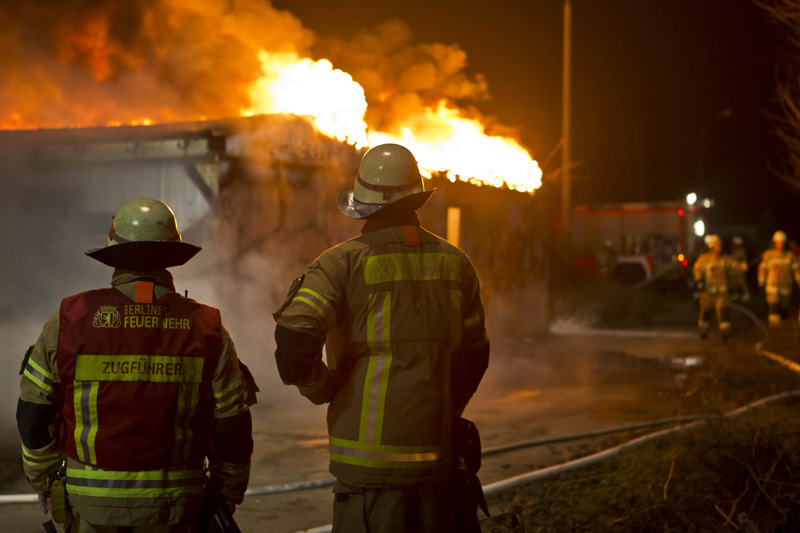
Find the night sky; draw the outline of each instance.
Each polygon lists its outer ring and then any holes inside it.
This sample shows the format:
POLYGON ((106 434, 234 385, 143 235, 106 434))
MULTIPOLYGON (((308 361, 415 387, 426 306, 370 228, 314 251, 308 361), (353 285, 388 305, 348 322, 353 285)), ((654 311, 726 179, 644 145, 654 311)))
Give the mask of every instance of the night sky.
MULTIPOLYGON (((794 205, 800 198, 769 172, 768 163, 777 164, 778 144, 765 113, 778 111, 773 98, 778 58, 777 28, 748 0, 573 0, 573 158, 581 164, 574 172, 574 203, 589 203, 652 200, 679 200, 693 190, 716 199, 712 224, 758 223, 768 216, 792 234, 800 236, 800 221, 794 215, 794 205)), ((477 108, 508 126, 520 126, 523 143, 542 164, 561 136, 562 3, 558 0, 502 1, 476 3, 436 2, 409 1, 389 3, 356 0, 332 5, 322 0, 273 0, 274 6, 290 10, 321 38, 349 39, 361 28, 371 28, 391 17, 406 21, 420 42, 458 43, 467 52, 470 72, 486 74, 492 99, 473 103, 477 108)), ((547 174, 561 163, 558 155, 544 169, 547 174)))

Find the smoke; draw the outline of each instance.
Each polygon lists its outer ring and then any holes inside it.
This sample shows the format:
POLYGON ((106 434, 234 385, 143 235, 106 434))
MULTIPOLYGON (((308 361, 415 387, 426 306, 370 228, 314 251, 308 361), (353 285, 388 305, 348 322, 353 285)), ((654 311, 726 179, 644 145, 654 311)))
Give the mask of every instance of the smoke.
POLYGON ((438 101, 482 100, 489 97, 486 78, 480 74, 471 79, 465 72, 468 57, 458 44, 416 43, 411 30, 403 21, 390 20, 379 25, 373 30, 362 30, 350 41, 342 41, 321 39, 314 51, 331 60, 335 66, 349 72, 364 89, 368 105, 366 120, 372 130, 394 132, 410 120, 423 115, 426 107, 435 107, 438 101))
POLYGON ((31 126, 97 125, 117 121, 123 123, 148 119, 154 122, 236 116, 249 105, 247 89, 261 74, 258 50, 305 53, 314 37, 292 14, 274 9, 269 3, 256 0, 205 0, 193 2, 150 0, 139 2, 73 0, 55 3, 40 0, 2 8, 0 12, 4 34, 0 41, 0 60, 5 74, 0 82, 0 124, 31 126))
MULTIPOLYGON (((467 54, 458 44, 417 43, 409 27, 400 20, 389 20, 373 29, 360 31, 350 40, 319 39, 292 14, 275 8, 266 0, 146 0, 132 3, 119 0, 69 0, 57 3, 39 0, 0 6, 0 128, 64 127, 168 122, 233 117, 251 108, 250 89, 263 73, 258 51, 297 53, 299 57, 329 58, 335 67, 348 72, 364 88, 368 105, 366 121, 371 131, 398 133, 405 127, 423 126, 426 108, 435 109, 439 102, 464 105, 489 98, 486 77, 466 74, 467 54)), ((466 118, 480 119, 488 128, 486 133, 517 137, 516 130, 495 124, 470 107, 460 109, 466 118)), ((427 123, 428 135, 437 135, 437 130, 427 123)))

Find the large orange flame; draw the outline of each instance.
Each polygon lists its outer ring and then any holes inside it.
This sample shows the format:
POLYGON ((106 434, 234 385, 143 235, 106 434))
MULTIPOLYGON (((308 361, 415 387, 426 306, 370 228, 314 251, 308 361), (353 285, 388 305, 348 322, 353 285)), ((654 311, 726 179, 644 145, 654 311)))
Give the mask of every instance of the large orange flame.
POLYGON ((270 54, 262 50, 259 54, 264 75, 254 83, 250 90, 252 107, 241 112, 247 116, 259 113, 287 113, 312 116, 315 124, 322 133, 360 147, 392 142, 404 145, 415 154, 424 176, 429 178, 435 173, 443 173, 452 181, 459 180, 531 193, 541 185, 542 172, 537 163, 517 141, 511 138, 487 135, 483 124, 478 121, 462 117, 459 111, 440 101, 435 108, 426 108, 423 114, 412 117, 395 127, 393 132, 368 131, 364 118, 367 107, 363 88, 347 73, 334 69, 328 60, 314 61, 308 58, 300 59, 295 53, 270 54))
POLYGON ((322 133, 360 147, 365 146, 367 125, 364 120, 367 104, 362 87, 348 74, 333 67, 328 60, 314 61, 308 58, 300 59, 296 53, 271 54, 261 49, 259 56, 264 74, 250 87, 251 108, 242 111, 243 115, 282 113, 312 116, 316 126, 322 133))

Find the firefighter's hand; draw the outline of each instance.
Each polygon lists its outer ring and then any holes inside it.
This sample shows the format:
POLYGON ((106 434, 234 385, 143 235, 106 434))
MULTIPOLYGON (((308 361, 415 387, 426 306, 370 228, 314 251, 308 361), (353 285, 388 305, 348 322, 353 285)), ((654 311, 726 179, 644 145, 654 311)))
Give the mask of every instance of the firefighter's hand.
POLYGON ((228 499, 221 496, 220 499, 221 504, 230 512, 231 516, 235 513, 236 503, 228 499))
POLYGON ((695 287, 697 291, 701 291, 701 293, 704 289, 704 282, 702 281, 698 281, 695 283, 695 287))
POLYGON ((45 491, 47 492, 38 493, 38 501, 43 514, 49 514, 51 511, 51 500, 50 491, 45 491))

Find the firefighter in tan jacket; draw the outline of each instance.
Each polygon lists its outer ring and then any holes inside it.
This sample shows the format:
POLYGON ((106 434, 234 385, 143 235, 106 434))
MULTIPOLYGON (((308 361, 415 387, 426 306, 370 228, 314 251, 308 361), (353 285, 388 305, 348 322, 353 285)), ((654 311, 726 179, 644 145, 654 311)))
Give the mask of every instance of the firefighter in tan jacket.
POLYGON ((168 267, 184 264, 201 249, 182 242, 172 211, 163 203, 144 197, 126 202, 116 214, 105 247, 85 253, 115 269, 110 288, 89 291, 66 298, 24 357, 17 415, 25 474, 38 495, 43 512, 51 512, 73 532, 181 532, 193 529, 206 490, 220 496, 230 511, 241 501, 248 482, 252 444, 248 394, 232 340, 220 320, 219 311, 177 294, 168 267), (65 488, 72 516, 63 514, 65 488), (210 478, 206 481, 204 458, 209 460, 210 478))
POLYGON ((723 341, 729 339, 731 332, 731 324, 729 316, 730 299, 729 288, 729 280, 732 272, 744 272, 748 269, 746 263, 735 261, 730 257, 721 253, 722 249, 722 240, 716 235, 711 235, 707 241, 709 250, 696 259, 693 269, 694 280, 702 290, 700 297, 700 313, 698 321, 698 330, 702 338, 707 338, 710 327, 711 313, 716 310, 718 325, 723 341))
POLYGON ((416 213, 434 191, 425 191, 414 156, 404 147, 389 143, 370 149, 362 160, 353 190, 339 194, 339 209, 348 217, 366 220, 360 236, 325 251, 292 286, 284 304, 276 313, 276 360, 283 382, 297 386, 301 394, 316 404, 327 403, 331 469, 336 478, 333 531, 343 533, 478 531, 475 506, 466 512, 469 525, 458 524, 453 479, 457 468, 451 427, 478 386, 489 361, 489 347, 476 272, 463 251, 421 228, 416 213), (322 348, 326 342, 327 366, 322 360, 322 348))
POLYGON ((769 309, 768 322, 770 326, 777 326, 788 314, 791 301, 792 283, 793 278, 800 286, 800 264, 797 257, 793 251, 786 249, 786 234, 782 231, 776 231, 773 237, 774 248, 764 252, 758 271, 759 286, 765 288, 766 300, 769 309))

